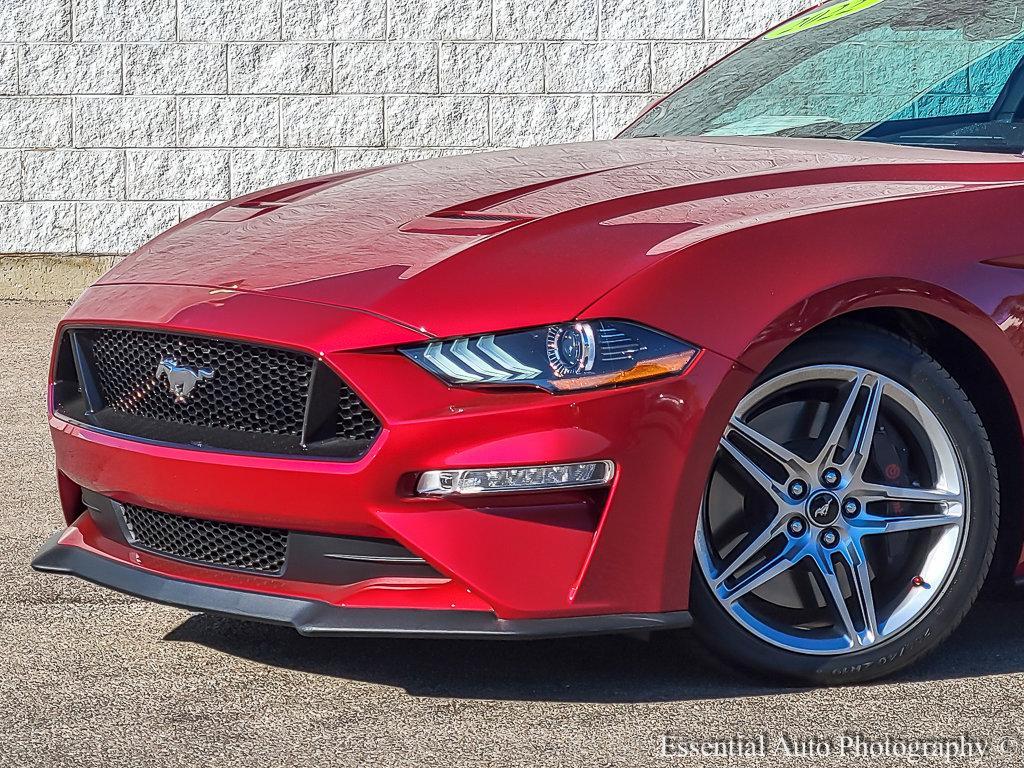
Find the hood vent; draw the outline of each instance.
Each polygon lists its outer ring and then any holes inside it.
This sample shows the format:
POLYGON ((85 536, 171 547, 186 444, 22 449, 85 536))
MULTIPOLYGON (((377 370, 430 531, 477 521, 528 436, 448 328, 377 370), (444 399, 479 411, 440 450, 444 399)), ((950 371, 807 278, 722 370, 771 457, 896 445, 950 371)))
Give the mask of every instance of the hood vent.
POLYGON ((431 214, 407 223, 400 228, 401 232, 475 236, 495 234, 532 220, 536 217, 504 214, 493 214, 479 211, 453 210, 449 209, 431 214))

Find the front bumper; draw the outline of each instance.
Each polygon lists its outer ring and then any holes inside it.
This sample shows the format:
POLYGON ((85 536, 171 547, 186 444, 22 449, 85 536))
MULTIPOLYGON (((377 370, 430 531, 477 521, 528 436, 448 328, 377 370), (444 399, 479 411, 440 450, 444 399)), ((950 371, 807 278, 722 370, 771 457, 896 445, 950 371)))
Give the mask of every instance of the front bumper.
POLYGON ((192 287, 107 285, 91 288, 70 312, 64 324, 144 327, 271 343, 320 355, 380 416, 384 430, 365 456, 351 462, 217 452, 149 443, 90 430, 50 415, 64 514, 70 528, 36 560, 39 569, 69 573, 143 597, 192 608, 290 624, 304 632, 538 635, 640 629, 685 624, 694 524, 712 458, 732 405, 749 382, 731 361, 707 351, 687 375, 620 389, 558 396, 540 392, 503 392, 451 389, 390 348, 424 338, 416 332, 364 313, 260 295, 192 287), (443 577, 428 583, 391 579, 336 585, 236 573, 177 562, 109 540, 83 515, 82 488, 127 503, 198 518, 320 534, 391 539, 423 559, 443 577), (413 491, 416 475, 430 469, 540 464, 603 459, 615 461, 618 476, 610 489, 471 499, 418 497, 413 491))

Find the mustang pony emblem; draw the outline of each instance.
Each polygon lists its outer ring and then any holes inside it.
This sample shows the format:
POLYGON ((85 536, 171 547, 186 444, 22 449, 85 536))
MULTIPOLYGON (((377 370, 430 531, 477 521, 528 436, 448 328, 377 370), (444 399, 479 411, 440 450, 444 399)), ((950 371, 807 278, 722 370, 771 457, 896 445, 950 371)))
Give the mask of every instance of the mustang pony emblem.
POLYGON ((215 372, 212 368, 204 367, 196 369, 186 366, 179 366, 173 357, 164 357, 156 368, 155 378, 159 382, 162 377, 166 379, 169 390, 179 404, 187 401, 197 384, 203 380, 213 378, 215 372))

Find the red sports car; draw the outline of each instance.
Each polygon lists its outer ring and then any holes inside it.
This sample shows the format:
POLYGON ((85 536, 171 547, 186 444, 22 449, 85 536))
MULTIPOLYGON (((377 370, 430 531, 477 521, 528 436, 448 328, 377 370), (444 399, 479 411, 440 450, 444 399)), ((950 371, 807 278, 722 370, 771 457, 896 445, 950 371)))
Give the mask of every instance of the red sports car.
POLYGON ((820 683, 863 681, 904 667, 941 643, 968 611, 987 576, 1007 580, 1020 573, 1024 379, 1024 3, 1011 0, 943 4, 916 0, 849 0, 813 9, 747 44, 650 109, 616 140, 472 155, 345 173, 281 186, 225 203, 159 236, 106 275, 75 304, 57 330, 49 411, 66 529, 47 543, 33 565, 175 606, 294 626, 301 634, 535 637, 683 627, 693 622, 718 653, 763 673, 820 683))

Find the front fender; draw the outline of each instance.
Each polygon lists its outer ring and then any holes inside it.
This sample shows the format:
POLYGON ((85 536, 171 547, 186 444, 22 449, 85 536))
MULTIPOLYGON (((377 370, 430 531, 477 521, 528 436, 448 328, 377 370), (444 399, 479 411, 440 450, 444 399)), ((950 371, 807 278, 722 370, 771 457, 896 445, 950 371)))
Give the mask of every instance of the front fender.
POLYGON ((798 337, 829 320, 862 308, 901 307, 933 315, 961 330, 982 349, 1002 375, 1010 392, 1024 391, 1024 332, 1024 269, 1016 266, 1024 249, 1024 226, 1005 214, 1024 205, 1024 187, 1014 183, 995 186, 966 186, 941 193, 886 199, 858 205, 813 210, 773 219, 739 218, 732 228, 718 226, 714 235, 702 237, 697 227, 689 244, 652 262, 587 307, 581 318, 627 317, 673 334, 737 362, 755 374, 798 337))
POLYGON ((1005 385, 1015 411, 1005 416, 1024 432, 1024 244, 1024 226, 1005 212, 1018 210, 1024 201, 1024 190, 1016 185, 1002 185, 825 210, 764 222, 749 223, 695 242, 650 264, 581 312, 583 318, 626 317, 673 334, 734 361, 734 365, 706 406, 700 440, 692 450, 704 458, 706 473, 732 411, 758 375, 791 343, 824 323, 864 309, 897 308, 925 314, 959 330, 987 357, 1005 385))

